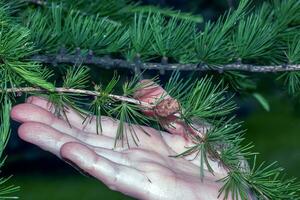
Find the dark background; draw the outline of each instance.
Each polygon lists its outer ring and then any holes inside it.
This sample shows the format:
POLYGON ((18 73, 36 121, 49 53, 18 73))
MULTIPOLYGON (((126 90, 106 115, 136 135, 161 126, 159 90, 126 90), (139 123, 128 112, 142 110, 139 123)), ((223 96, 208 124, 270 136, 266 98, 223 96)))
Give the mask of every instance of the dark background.
MULTIPOLYGON (((82 200, 111 199, 111 200, 130 199, 117 192, 113 192, 99 182, 91 178, 82 175, 52 155, 22 141, 17 136, 16 130, 19 124, 13 122, 13 132, 6 152, 9 156, 3 171, 4 175, 15 174, 11 182, 22 187, 18 195, 21 199, 30 200, 63 200, 67 199, 82 200)), ((277 83, 273 81, 274 78, 265 75, 259 80, 265 80, 258 83, 258 91, 262 93, 270 103, 271 109, 270 113, 264 110, 251 96, 238 98, 238 103, 240 107, 237 114, 240 120, 245 121, 244 128, 248 130, 246 136, 248 141, 253 141, 256 151, 260 152, 259 159, 271 162, 277 160, 282 167, 284 167, 289 175, 299 177, 300 173, 300 127, 299 100, 289 97, 281 87, 277 83)), ((144 4, 160 4, 163 6, 168 6, 185 11, 190 11, 201 14, 205 20, 215 20, 222 13, 229 8, 227 0, 169 0, 145 0, 144 4)))

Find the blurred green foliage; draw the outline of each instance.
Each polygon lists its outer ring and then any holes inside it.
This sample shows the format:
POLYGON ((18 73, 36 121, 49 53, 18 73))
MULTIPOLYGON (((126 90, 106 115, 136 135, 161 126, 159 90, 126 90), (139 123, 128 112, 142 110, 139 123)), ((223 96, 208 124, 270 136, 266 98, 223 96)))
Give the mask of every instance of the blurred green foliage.
POLYGON ((267 112, 262 108, 257 109, 248 117, 244 119, 245 121, 244 127, 248 129, 246 137, 249 142, 253 141, 255 145, 255 150, 260 153, 259 159, 262 161, 266 161, 270 163, 274 161, 278 161, 280 166, 286 169, 289 176, 300 177, 300 137, 300 110, 296 110, 294 102, 285 95, 281 96, 266 96, 270 103, 271 111, 267 112))
POLYGON ((78 174, 68 173, 64 175, 51 174, 51 172, 46 174, 33 174, 19 175, 14 177, 14 182, 23 188, 19 194, 20 199, 29 200, 89 200, 98 200, 102 199, 109 200, 131 200, 132 198, 124 196, 123 194, 113 191, 106 187, 106 186, 95 180, 78 174))

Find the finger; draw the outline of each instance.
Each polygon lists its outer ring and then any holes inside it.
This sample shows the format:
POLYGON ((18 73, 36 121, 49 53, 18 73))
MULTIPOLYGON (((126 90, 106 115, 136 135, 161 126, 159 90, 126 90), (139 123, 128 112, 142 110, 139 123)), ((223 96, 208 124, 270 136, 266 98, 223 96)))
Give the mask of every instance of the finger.
POLYGON ((159 163, 163 165, 167 165, 168 164, 166 161, 165 157, 164 157, 157 153, 156 152, 143 149, 139 148, 132 148, 121 151, 117 151, 109 149, 103 148, 94 148, 95 153, 99 155, 116 163, 124 165, 131 167, 131 166, 135 167, 137 163, 144 162, 150 162, 154 160, 159 163))
POLYGON ((64 134, 53 128, 41 123, 35 122, 27 122, 22 124, 19 128, 18 133, 20 138, 28 142, 36 145, 43 149, 52 153, 59 156, 59 151, 63 144, 70 142, 79 142, 88 145, 92 146, 96 146, 104 148, 112 148, 114 143, 113 139, 108 137, 99 135, 97 140, 93 140, 93 139, 89 137, 91 135, 80 134, 80 137, 75 138, 69 135, 64 134))
POLYGON ((41 123, 31 122, 26 122, 28 123, 24 123, 19 127, 18 132, 19 137, 25 141, 33 144, 37 146, 58 156, 60 151, 61 146, 67 142, 73 142, 77 141, 78 143, 78 140, 74 138, 64 134, 61 134, 56 130, 46 125, 41 123))
MULTIPOLYGON (((102 135, 97 134, 93 133, 87 133, 82 131, 75 127, 71 127, 67 122, 63 120, 58 118, 48 111, 41 107, 31 104, 26 103, 24 104, 20 104, 14 107, 11 112, 11 117, 15 120, 22 122, 35 122, 42 123, 51 127, 55 129, 61 133, 64 133, 69 135, 80 140, 89 145, 97 146, 101 147, 110 148, 110 149, 114 147, 115 137, 117 131, 117 127, 109 132, 105 132, 109 129, 104 130, 102 135)), ((152 129, 146 128, 141 129, 134 126, 131 126, 135 128, 135 133, 139 135, 139 140, 144 142, 142 142, 141 146, 145 147, 148 146, 154 146, 148 142, 149 136, 144 133, 144 130, 150 134, 156 132, 152 129)), ((128 140, 122 142, 117 142, 116 149, 121 150, 122 148, 127 146, 127 142, 129 142, 129 145, 135 145, 133 139, 129 135, 128 140)), ((126 124, 126 131, 130 131, 126 124)))
POLYGON ((26 122, 37 122, 45 124, 50 126, 56 129, 69 135, 75 136, 79 134, 77 133, 82 131, 74 127, 71 127, 67 122, 63 120, 58 118, 48 111, 38 106, 32 104, 24 103, 25 104, 20 104, 13 107, 11 111, 11 118, 15 120, 23 123, 26 122))
MULTIPOLYGON (((162 87, 161 87, 157 84, 151 80, 143 80, 142 79, 141 84, 143 84, 143 87, 135 92, 133 97, 143 102, 154 104, 160 99, 165 97, 169 97, 162 87)), ((147 115, 150 116, 154 116, 155 114, 153 110, 152 109, 146 110, 144 108, 143 112, 147 115)))
MULTIPOLYGON (((158 103, 157 100, 168 99, 172 99, 172 97, 168 95, 166 91, 160 86, 150 80, 143 80, 142 83, 148 83, 148 86, 141 89, 137 91, 134 95, 134 97, 141 101, 149 103, 158 103)), ((180 122, 176 120, 176 116, 175 119, 172 115, 172 117, 165 118, 162 120, 160 120, 160 122, 165 129, 170 133, 180 135, 185 137, 186 135, 184 127, 184 125, 180 122)), ((153 110, 149 110, 145 111, 145 114, 150 116, 155 115, 153 110)), ((165 110, 164 113, 166 112, 165 110)))
MULTIPOLYGON (((11 117, 15 120, 21 122, 37 122, 42 123, 48 125, 57 130, 63 133, 65 133, 73 137, 83 140, 90 145, 93 145, 98 142, 99 138, 97 134, 87 133, 82 131, 75 127, 70 126, 67 122, 63 120, 58 118, 48 111, 43 108, 40 107, 32 104, 24 103, 25 104, 21 104, 14 106, 11 112, 11 117)), ((113 133, 110 133, 102 132, 104 136, 111 136, 117 131, 113 130, 113 133)))
MULTIPOLYGON (((194 128, 192 128, 180 120, 172 117, 167 117, 160 121, 161 124, 169 133, 173 134, 163 133, 162 135, 164 138, 164 140, 167 144, 170 147, 178 154, 186 151, 188 147, 192 147, 194 145, 188 137, 188 134, 200 134, 202 135, 206 133, 208 125, 198 120, 199 123, 193 123, 194 128)), ((161 87, 156 84, 154 84, 148 88, 143 88, 137 92, 136 96, 140 101, 144 101, 152 103, 157 99, 162 97, 164 99, 173 98, 168 95, 166 95, 166 91, 161 87)), ((209 164, 212 169, 217 173, 223 174, 227 174, 227 172, 219 163, 219 162, 208 159, 209 164)), ((185 157, 183 158, 190 161, 195 165, 200 166, 200 159, 201 153, 195 153, 185 157)), ((204 162, 204 169, 209 169, 204 162)), ((152 114, 150 111, 145 114, 152 114)), ((149 82, 149 79, 144 81, 149 82)))
POLYGON ((174 113, 178 113, 179 108, 180 110, 180 105, 177 100, 172 98, 163 88, 150 80, 143 80, 142 83, 147 83, 146 86, 139 90, 133 96, 141 101, 156 104, 155 109, 145 111, 145 114, 151 116, 157 116, 159 120, 161 125, 170 133, 182 136, 187 140, 190 139, 186 136, 189 134, 205 134, 207 126, 205 123, 201 124, 197 124, 197 131, 191 128, 183 121, 174 115, 174 113))
POLYGON ((110 189, 119 191, 134 197, 140 198, 144 198, 147 188, 148 190, 147 184, 149 183, 147 177, 141 172, 133 168, 118 164, 110 160, 98 155, 92 150, 78 143, 67 143, 62 147, 61 152, 61 156, 65 159, 72 162, 84 171, 95 177, 105 183, 110 189))
POLYGON ((128 156, 122 152, 114 150, 103 148, 93 148, 93 149, 97 155, 101 156, 118 164, 124 165, 127 166, 131 166, 132 164, 132 162, 130 161, 128 156))
POLYGON ((151 80, 149 80, 145 79, 147 80, 142 80, 141 83, 142 84, 145 86, 141 89, 135 92, 134 97, 135 98, 141 101, 148 103, 155 103, 158 99, 162 97, 166 98, 170 98, 170 97, 163 88, 151 80))
MULTIPOLYGON (((94 116, 89 119, 84 123, 85 119, 86 116, 81 115, 77 112, 72 109, 73 108, 66 107, 66 111, 65 111, 67 119, 72 126, 89 133, 95 133, 95 134, 99 132, 99 127, 97 131, 97 122, 94 116)), ((101 116, 101 120, 102 130, 103 134, 107 134, 107 136, 115 136, 118 125, 118 121, 109 117, 103 116, 101 116)), ((54 112, 54 106, 47 100, 39 97, 33 96, 32 96, 28 98, 27 103, 33 104, 40 107, 45 109, 51 112, 54 112)))

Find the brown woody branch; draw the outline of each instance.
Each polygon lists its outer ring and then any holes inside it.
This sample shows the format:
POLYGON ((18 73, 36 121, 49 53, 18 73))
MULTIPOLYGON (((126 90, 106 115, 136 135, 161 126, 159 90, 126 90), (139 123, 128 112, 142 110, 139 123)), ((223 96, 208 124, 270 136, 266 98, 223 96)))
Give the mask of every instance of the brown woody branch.
POLYGON ((219 66, 210 66, 206 64, 182 64, 160 63, 155 63, 151 62, 143 63, 132 62, 121 59, 114 59, 106 56, 102 57, 98 57, 91 55, 84 56, 64 54, 59 54, 57 55, 36 55, 30 58, 30 60, 39 62, 43 63, 54 64, 63 64, 61 63, 70 64, 80 64, 97 65, 97 66, 109 69, 114 68, 128 69, 133 70, 137 68, 137 67, 143 70, 150 70, 171 71, 175 70, 184 71, 217 71, 221 72, 226 71, 241 71, 259 73, 281 72, 300 71, 300 64, 266 65, 257 65, 237 63, 221 65, 219 66))
MULTIPOLYGON (((124 96, 112 94, 105 94, 109 97, 115 100, 120 101, 126 102, 138 105, 145 109, 150 110, 155 110, 156 106, 155 104, 145 103, 147 102, 140 101, 136 99, 124 96)), ((100 92, 81 89, 66 88, 62 87, 56 87, 53 92, 62 93, 79 94, 89 96, 100 96, 104 95, 100 92)), ((0 93, 27 93, 34 92, 47 93, 50 91, 45 89, 33 87, 22 87, 20 88, 9 88, 5 90, 0 90, 0 93)), ((177 117, 180 117, 180 115, 177 111, 176 113, 172 114, 177 117)))
MULTIPOLYGON (((85 95, 92 96, 100 96, 104 94, 99 93, 101 92, 87 90, 79 89, 67 88, 59 87, 54 89, 54 92, 61 93, 69 93, 85 95)), ((122 101, 138 105, 146 109, 153 109, 154 107, 154 105, 147 103, 131 98, 123 96, 111 94, 107 94, 109 97, 115 100, 122 101)), ((30 87, 24 87, 20 88, 10 88, 3 91, 0 90, 0 93, 6 92, 7 93, 23 93, 36 92, 45 93, 49 92, 48 90, 40 88, 30 87)))

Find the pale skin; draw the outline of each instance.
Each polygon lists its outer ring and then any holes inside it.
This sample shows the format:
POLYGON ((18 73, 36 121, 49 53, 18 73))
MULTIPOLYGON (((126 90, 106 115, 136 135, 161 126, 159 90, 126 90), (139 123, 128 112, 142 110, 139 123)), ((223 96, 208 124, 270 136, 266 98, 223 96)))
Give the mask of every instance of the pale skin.
MULTIPOLYGON (((20 138, 56 155, 60 158, 68 162, 107 185, 110 189, 118 191, 135 198, 139 199, 180 200, 185 199, 194 200, 213 200, 218 199, 219 190, 222 185, 218 180, 226 175, 226 170, 218 165, 215 161, 211 163, 215 171, 214 176, 206 170, 203 182, 200 177, 199 158, 191 159, 195 157, 193 156, 182 158, 169 157, 185 151, 187 146, 192 146, 191 142, 183 138, 180 133, 181 127, 175 124, 175 128, 168 129, 168 132, 162 132, 149 127, 145 127, 133 126, 139 138, 139 143, 137 147, 129 136, 130 149, 120 143, 114 149, 114 139, 117 131, 118 121, 107 117, 102 117, 102 134, 97 134, 95 120, 93 119, 88 123, 83 124, 83 117, 71 109, 67 109, 67 117, 70 124, 63 118, 56 117, 53 113, 53 108, 47 100, 37 97, 29 97, 26 103, 16 105, 11 112, 11 118, 22 123, 18 131, 20 138), (147 136, 144 131, 148 132, 147 136)), ((158 86, 147 90, 145 89, 137 94, 138 99, 145 102, 152 102, 154 98, 159 97, 164 92, 162 88, 158 86)), ((222 194, 219 199, 223 199, 222 194)))

